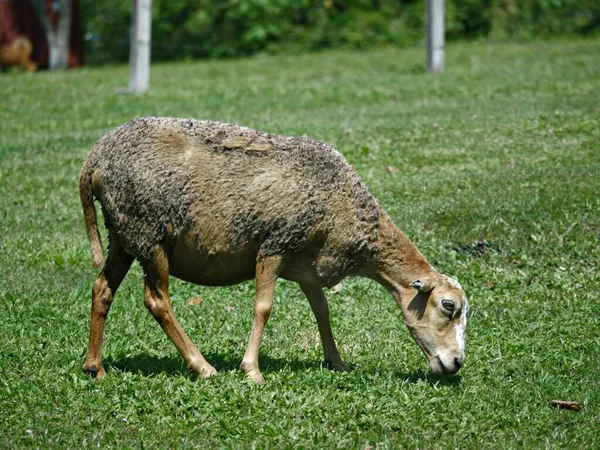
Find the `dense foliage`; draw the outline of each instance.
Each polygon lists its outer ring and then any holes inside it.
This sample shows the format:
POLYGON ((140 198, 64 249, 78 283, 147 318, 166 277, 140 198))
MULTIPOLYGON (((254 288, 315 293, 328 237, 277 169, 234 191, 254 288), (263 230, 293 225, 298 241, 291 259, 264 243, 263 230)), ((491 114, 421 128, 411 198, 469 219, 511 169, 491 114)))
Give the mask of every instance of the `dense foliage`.
MULTIPOLYGON (((279 50, 300 48, 311 50, 339 46, 364 47, 383 44, 399 45, 422 40, 425 14, 424 0, 153 0, 153 59, 161 59, 247 55, 262 51, 275 52, 279 50)), ((448 38, 513 37, 524 39, 534 36, 554 36, 558 34, 591 33, 600 29, 600 2, 593 0, 446 0, 446 25, 448 38)), ((90 61, 123 60, 127 58, 131 4, 120 0, 82 0, 82 16, 90 61)))

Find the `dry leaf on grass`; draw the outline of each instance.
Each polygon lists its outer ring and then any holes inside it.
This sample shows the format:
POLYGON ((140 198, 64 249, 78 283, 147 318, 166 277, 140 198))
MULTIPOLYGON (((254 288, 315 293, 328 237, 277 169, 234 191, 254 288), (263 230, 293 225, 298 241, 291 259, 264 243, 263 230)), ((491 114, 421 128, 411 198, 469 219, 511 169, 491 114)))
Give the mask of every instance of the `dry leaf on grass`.
POLYGON ((188 301, 188 304, 193 305, 197 305, 202 303, 204 299, 198 296, 193 298, 188 301))
POLYGON ((552 400, 551 403, 554 406, 564 409, 566 409, 574 411, 580 411, 581 409, 581 405, 577 402, 572 401, 552 400))

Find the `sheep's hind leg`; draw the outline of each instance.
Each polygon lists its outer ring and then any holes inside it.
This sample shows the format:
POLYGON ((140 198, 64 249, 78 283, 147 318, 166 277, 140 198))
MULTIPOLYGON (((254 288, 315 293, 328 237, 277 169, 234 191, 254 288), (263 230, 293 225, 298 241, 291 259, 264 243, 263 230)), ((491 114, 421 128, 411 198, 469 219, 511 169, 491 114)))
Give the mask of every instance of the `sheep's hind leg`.
POLYGON ((102 349, 105 321, 115 294, 120 284, 130 268, 134 258, 125 252, 112 232, 109 237, 110 241, 109 252, 104 268, 94 283, 92 290, 92 304, 88 350, 85 362, 83 366, 83 371, 93 376, 97 379, 101 379, 105 374, 105 370, 102 363, 102 349))
POLYGON ((217 373, 216 369, 208 363, 200 352, 185 333, 175 316, 172 308, 168 291, 169 269, 169 263, 164 249, 159 247, 155 251, 152 257, 148 262, 144 264, 145 291, 144 304, 168 336, 186 362, 188 370, 196 373, 203 378, 207 378, 217 373))
POLYGON ((264 379, 259 368, 259 349, 261 342, 264 329, 271 312, 276 281, 282 269, 282 258, 278 256, 263 257, 259 256, 256 268, 256 293, 253 324, 246 351, 241 364, 241 368, 246 374, 248 378, 258 383, 264 383, 264 379))
POLYGON ((330 323, 329 309, 327 299, 321 288, 315 286, 304 284, 300 284, 301 289, 305 294, 309 302, 316 319, 321 339, 324 352, 325 362, 330 369, 341 371, 346 371, 347 367, 341 358, 335 342, 330 323))

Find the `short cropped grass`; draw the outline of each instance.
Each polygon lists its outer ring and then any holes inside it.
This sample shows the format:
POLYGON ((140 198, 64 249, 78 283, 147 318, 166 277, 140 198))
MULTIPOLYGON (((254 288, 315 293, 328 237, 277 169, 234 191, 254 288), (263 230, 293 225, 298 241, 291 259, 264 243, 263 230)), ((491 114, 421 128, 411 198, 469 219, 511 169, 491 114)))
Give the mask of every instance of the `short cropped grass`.
POLYGON ((127 66, 24 75, 11 72, 0 77, 0 446, 50 448, 488 448, 600 448, 600 42, 596 40, 506 45, 474 44, 449 46, 446 72, 438 77, 423 73, 423 50, 334 51, 308 55, 162 64, 153 66, 151 91, 140 97, 114 94, 127 83, 127 66), (276 133, 307 136, 334 144, 349 160, 395 220, 439 270, 459 278, 471 299, 465 366, 458 376, 441 380, 430 375, 426 361, 404 327, 392 298, 380 286, 363 279, 347 279, 340 294, 330 295, 333 328, 343 357, 353 367, 349 373, 333 373, 322 367, 319 336, 307 302, 295 284, 280 281, 260 357, 266 384, 260 387, 246 381, 239 367, 252 320, 253 286, 251 282, 229 288, 206 288, 171 280, 173 304, 181 324, 221 375, 203 382, 188 374, 176 350, 143 306, 141 269, 135 264, 117 295, 107 322, 104 355, 108 376, 99 383, 81 373, 87 342, 91 284, 98 272, 91 268, 77 192, 79 170, 90 148, 105 132, 133 117, 149 115, 188 117, 233 122, 276 133), (555 409, 549 402, 554 399, 579 402, 581 412, 555 409), (188 305, 188 298, 202 296, 200 305, 188 305))

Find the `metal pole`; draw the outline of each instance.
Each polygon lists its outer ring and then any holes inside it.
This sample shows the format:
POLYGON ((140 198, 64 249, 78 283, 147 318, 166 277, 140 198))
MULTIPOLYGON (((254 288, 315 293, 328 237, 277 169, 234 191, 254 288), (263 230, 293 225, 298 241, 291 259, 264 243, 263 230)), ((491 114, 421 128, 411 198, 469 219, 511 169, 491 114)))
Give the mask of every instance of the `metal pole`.
POLYGON ((444 0, 427 0, 426 4, 427 14, 427 68, 428 72, 436 73, 444 71, 444 0))
POLYGON ((130 43, 130 79, 129 92, 137 94, 145 92, 149 88, 150 66, 151 19, 151 0, 132 0, 132 17, 130 43))

